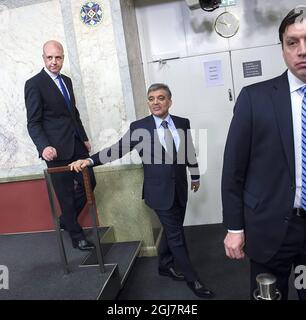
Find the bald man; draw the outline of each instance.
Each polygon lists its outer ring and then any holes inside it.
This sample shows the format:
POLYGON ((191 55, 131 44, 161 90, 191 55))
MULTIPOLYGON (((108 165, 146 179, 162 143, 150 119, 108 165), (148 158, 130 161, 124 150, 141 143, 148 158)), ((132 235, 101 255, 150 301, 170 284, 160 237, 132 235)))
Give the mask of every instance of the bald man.
MULTIPOLYGON (((44 68, 37 74, 25 82, 25 101, 27 112, 27 126, 29 134, 35 145, 38 151, 39 156, 44 160, 49 168, 68 165, 71 161, 86 157, 88 157, 91 147, 77 109, 71 79, 60 73, 64 60, 64 53, 63 46, 58 42, 54 40, 50 40, 43 45, 43 54, 44 68)), ((52 181, 61 209, 62 213, 60 217, 61 228, 69 232, 72 242, 73 247, 82 250, 90 250, 95 246, 85 238, 83 231, 78 221, 78 217, 86 203, 86 198, 82 174, 69 173, 62 173, 52 174, 52 181)), ((96 183, 92 169, 90 169, 91 182, 93 189, 96 183)))

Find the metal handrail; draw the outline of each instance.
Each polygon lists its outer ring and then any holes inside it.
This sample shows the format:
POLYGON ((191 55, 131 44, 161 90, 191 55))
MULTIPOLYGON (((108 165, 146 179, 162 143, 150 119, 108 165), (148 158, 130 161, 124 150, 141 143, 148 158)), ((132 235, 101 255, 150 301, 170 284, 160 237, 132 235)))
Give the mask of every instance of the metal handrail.
MULTIPOLYGON (((71 166, 62 166, 58 167, 48 168, 44 170, 44 174, 46 179, 48 192, 50 203, 52 215, 54 223, 56 229, 57 239, 59 247, 61 259, 65 274, 69 273, 69 269, 66 255, 63 243, 62 235, 60 231, 60 225, 56 214, 54 194, 53 186, 50 174, 67 172, 71 171, 71 166)), ((93 227, 94 235, 94 239, 97 257, 98 262, 101 273, 104 273, 105 271, 99 234, 97 217, 95 207, 95 200, 91 185, 89 172, 86 166, 82 171, 87 202, 89 206, 89 211, 91 218, 93 227)))

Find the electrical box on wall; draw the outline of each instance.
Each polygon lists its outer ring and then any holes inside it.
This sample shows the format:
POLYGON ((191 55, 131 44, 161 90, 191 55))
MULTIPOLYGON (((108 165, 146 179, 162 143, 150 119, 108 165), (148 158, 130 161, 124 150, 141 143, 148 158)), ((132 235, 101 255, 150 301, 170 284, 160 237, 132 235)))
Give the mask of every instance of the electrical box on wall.
POLYGON ((217 8, 220 7, 231 6, 236 5, 237 0, 185 0, 190 10, 194 10, 202 8, 203 10, 208 11, 212 11, 217 8))
POLYGON ((217 8, 221 4, 221 0, 185 0, 190 10, 193 10, 201 8, 206 10, 206 8, 212 11, 213 10, 217 8))

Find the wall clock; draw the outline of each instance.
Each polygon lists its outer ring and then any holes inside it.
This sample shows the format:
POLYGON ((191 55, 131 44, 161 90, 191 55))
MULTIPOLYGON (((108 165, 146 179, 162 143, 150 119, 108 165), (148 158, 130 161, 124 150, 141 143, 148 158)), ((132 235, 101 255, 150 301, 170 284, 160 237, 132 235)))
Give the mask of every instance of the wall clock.
POLYGON ((229 12, 223 12, 216 18, 214 27, 216 32, 221 36, 225 38, 229 38, 233 36, 238 32, 239 26, 239 19, 233 14, 229 12))

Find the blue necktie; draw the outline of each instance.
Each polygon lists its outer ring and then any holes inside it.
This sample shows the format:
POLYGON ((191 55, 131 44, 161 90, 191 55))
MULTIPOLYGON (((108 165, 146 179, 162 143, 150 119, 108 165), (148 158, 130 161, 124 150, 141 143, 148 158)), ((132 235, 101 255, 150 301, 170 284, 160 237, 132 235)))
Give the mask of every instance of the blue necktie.
MULTIPOLYGON (((64 84, 60 75, 58 75, 57 78, 59 81, 63 96, 64 96, 64 98, 70 112, 71 111, 72 113, 72 109, 70 99, 66 88, 64 84)), ((75 127, 75 134, 80 137, 81 137, 81 136, 77 127, 75 127)))
POLYGON ((68 93, 66 88, 64 84, 60 75, 58 75, 57 78, 59 81, 59 82, 61 89, 63 95, 66 103, 70 111, 72 111, 71 109, 71 105, 68 93))
POLYGON ((306 209, 306 86, 303 86, 300 90, 303 92, 304 96, 303 95, 302 106, 302 207, 305 211, 306 209))

